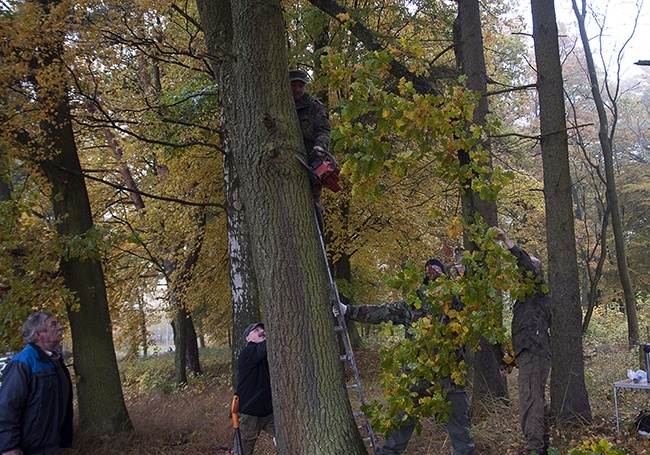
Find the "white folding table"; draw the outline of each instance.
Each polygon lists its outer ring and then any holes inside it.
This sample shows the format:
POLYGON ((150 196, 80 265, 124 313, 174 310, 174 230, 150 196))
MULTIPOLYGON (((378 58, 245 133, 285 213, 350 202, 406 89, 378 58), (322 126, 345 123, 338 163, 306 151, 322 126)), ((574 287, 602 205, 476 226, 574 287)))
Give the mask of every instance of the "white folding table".
POLYGON ((618 389, 624 388, 633 389, 642 389, 650 391, 650 383, 643 381, 636 383, 631 379, 626 380, 614 382, 614 401, 615 407, 616 425, 617 437, 620 438, 620 428, 619 419, 618 404, 617 395, 618 389))

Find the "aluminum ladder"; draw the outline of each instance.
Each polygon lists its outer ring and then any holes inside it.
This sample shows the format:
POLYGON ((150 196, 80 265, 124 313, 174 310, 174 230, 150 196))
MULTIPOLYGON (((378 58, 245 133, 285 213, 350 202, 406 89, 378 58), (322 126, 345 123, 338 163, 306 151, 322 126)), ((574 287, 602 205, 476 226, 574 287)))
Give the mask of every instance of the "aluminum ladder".
MULTIPOLYGON (((360 405, 362 406, 366 404, 361 384, 361 381, 349 338, 345 317, 341 310, 341 304, 337 286, 333 279, 329 264, 322 232, 318 223, 318 218, 316 215, 316 223, 319 230, 319 237, 322 251, 326 266, 328 278, 331 289, 331 303, 338 309, 337 322, 339 324, 334 327, 335 332, 340 336, 345 352, 345 354, 339 357, 342 362, 347 362, 352 373, 354 382, 346 386, 348 390, 356 390, 358 394, 360 405)), ((363 441, 371 445, 374 453, 377 448, 375 435, 370 422, 370 421, 362 410, 353 413, 355 420, 362 419, 363 423, 358 428, 365 431, 368 435, 363 435, 363 441)))

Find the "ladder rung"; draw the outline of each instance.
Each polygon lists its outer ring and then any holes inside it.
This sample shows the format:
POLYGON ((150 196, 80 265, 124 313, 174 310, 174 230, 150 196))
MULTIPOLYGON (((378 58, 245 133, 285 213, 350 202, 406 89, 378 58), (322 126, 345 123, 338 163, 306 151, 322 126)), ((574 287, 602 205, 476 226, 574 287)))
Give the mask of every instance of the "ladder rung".
POLYGON ((351 384, 346 386, 348 390, 352 389, 359 388, 359 384, 351 384))
POLYGON ((363 417, 365 417, 365 413, 361 411, 358 411, 353 413, 354 418, 363 417))
POLYGON ((346 355, 341 355, 340 358, 341 361, 348 361, 350 360, 350 356, 346 355))
POLYGON ((343 327, 338 325, 334 327, 335 332, 343 332, 343 327))

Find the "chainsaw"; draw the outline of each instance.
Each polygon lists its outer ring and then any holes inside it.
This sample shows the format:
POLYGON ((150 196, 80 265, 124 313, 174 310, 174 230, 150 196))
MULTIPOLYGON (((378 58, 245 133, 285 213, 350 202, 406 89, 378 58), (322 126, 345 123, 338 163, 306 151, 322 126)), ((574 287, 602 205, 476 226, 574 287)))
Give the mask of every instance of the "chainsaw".
POLYGON ((332 154, 324 150, 320 152, 325 157, 315 159, 311 164, 307 164, 300 156, 296 155, 296 157, 300 162, 321 185, 336 193, 341 190, 339 183, 339 175, 340 171, 336 161, 332 154))

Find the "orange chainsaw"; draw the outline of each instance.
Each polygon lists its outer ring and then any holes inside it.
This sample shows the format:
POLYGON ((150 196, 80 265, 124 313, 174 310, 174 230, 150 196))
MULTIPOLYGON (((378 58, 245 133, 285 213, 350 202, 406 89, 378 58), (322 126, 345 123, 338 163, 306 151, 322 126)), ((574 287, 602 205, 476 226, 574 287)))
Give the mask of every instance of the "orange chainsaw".
POLYGON ((317 158, 311 161, 311 165, 306 163, 300 156, 296 155, 296 157, 300 162, 321 185, 336 193, 341 190, 339 183, 339 175, 340 171, 334 156, 325 150, 319 152, 325 157, 321 158, 317 158))

